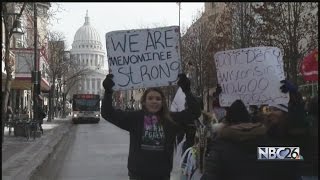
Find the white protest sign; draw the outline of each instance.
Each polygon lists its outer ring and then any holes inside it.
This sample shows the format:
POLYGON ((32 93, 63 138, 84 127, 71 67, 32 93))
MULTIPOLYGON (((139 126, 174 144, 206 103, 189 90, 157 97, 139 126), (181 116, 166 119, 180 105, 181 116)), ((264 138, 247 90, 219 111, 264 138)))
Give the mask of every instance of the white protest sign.
POLYGON ((120 31, 113 31, 106 34, 106 42, 108 62, 110 72, 114 75, 113 79, 115 83, 114 90, 125 90, 152 87, 167 86, 173 84, 177 79, 181 68, 181 64, 179 42, 179 26, 171 26, 169 27, 165 27, 150 29, 124 30, 120 31))
POLYGON ((186 103, 185 97, 186 97, 184 93, 180 87, 179 87, 172 102, 170 107, 170 111, 175 112, 179 112, 185 109, 185 101, 186 103))
POLYGON ((216 65, 218 82, 222 88, 222 92, 219 99, 221 106, 230 106, 235 100, 240 99, 247 105, 277 104, 286 104, 289 100, 289 95, 281 92, 280 89, 281 84, 280 81, 285 79, 282 56, 280 49, 275 47, 254 47, 250 48, 240 49, 217 52, 214 56, 214 60, 216 65))

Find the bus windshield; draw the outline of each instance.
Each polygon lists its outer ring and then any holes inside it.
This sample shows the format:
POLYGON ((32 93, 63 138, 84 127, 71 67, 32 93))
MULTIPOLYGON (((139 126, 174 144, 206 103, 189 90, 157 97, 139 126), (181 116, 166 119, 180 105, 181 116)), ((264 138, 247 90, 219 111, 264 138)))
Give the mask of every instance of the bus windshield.
POLYGON ((100 109, 100 99, 99 97, 97 98, 74 98, 73 101, 73 111, 99 111, 100 109))

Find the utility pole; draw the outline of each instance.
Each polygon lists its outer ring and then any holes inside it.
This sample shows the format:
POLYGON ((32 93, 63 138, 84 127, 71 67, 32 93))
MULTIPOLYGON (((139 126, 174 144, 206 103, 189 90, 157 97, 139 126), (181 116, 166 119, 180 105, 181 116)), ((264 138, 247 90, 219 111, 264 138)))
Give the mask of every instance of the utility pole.
POLYGON ((34 12, 34 71, 32 72, 33 82, 33 120, 36 121, 38 120, 37 105, 38 102, 37 101, 38 96, 40 93, 40 82, 41 78, 39 69, 39 65, 37 51, 37 42, 38 38, 37 33, 38 35, 37 28, 37 4, 35 3, 33 4, 34 12))

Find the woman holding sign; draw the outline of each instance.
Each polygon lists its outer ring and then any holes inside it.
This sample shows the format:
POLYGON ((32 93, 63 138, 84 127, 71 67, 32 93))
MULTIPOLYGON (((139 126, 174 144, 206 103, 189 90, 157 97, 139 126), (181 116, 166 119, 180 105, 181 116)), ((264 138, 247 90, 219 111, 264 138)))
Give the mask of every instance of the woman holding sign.
POLYGON ((191 93, 190 88, 190 81, 185 74, 180 74, 178 84, 186 95, 186 100, 187 108, 180 112, 169 112, 164 93, 158 88, 150 88, 145 91, 141 98, 142 110, 134 111, 129 111, 115 110, 112 104, 112 96, 114 83, 112 79, 113 75, 109 73, 103 83, 105 90, 105 94, 102 103, 101 113, 103 118, 122 129, 126 130, 130 132, 130 143, 128 163, 129 176, 130 180, 169 180, 172 168, 174 143, 179 126, 185 124, 193 123, 194 119, 198 118, 201 112, 199 103, 191 93))

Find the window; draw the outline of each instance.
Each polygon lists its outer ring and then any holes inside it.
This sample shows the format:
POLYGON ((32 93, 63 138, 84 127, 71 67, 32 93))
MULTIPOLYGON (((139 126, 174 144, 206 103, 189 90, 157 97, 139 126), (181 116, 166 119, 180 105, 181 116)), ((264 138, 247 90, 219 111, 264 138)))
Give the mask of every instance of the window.
POLYGON ((91 58, 90 60, 90 65, 92 66, 93 65, 92 60, 91 58))

